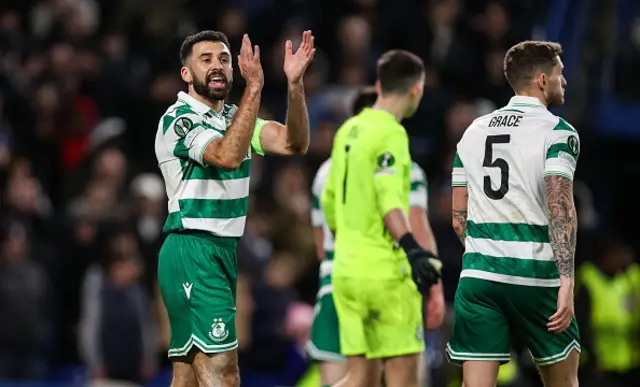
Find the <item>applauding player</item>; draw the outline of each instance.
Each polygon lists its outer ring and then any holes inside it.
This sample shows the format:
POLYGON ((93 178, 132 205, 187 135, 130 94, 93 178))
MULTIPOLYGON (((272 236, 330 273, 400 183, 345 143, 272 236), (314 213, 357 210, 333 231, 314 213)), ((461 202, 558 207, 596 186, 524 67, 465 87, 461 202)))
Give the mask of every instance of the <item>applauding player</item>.
POLYGON ((305 154, 309 144, 309 125, 304 93, 303 76, 315 53, 311 31, 304 32, 300 48, 294 52, 290 40, 285 43, 284 69, 289 85, 289 98, 286 125, 262 120, 257 117, 264 80, 258 46, 253 47, 248 36, 244 36, 238 59, 238 67, 247 84, 239 107, 225 104, 233 83, 232 57, 227 37, 220 32, 203 31, 189 37, 183 42, 180 53, 182 79, 188 86, 188 93, 180 92, 176 101, 160 119, 155 142, 155 151, 166 186, 169 214, 163 231, 169 233, 159 253, 158 281, 170 324, 170 347, 168 352, 173 364, 172 387, 235 387, 239 385, 237 358, 237 343, 235 325, 237 272, 236 255, 237 241, 243 234, 248 206, 249 180, 252 153, 284 155, 305 154))

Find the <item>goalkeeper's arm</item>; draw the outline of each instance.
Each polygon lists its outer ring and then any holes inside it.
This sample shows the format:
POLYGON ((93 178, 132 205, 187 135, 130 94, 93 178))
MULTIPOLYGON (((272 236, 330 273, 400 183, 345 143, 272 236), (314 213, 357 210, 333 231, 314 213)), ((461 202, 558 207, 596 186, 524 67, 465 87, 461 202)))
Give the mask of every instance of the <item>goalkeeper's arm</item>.
POLYGON ((433 252, 425 250, 417 243, 411 230, 409 224, 406 214, 400 209, 393 209, 386 214, 383 219, 385 226, 394 240, 403 248, 411 265, 413 277, 420 291, 424 294, 428 294, 430 287, 438 282, 441 276, 441 271, 442 265, 433 252))
POLYGON ((410 160, 407 137, 396 135, 385 139, 383 147, 376 155, 375 159, 377 164, 373 178, 378 210, 382 216, 386 228, 392 237, 406 252, 413 271, 414 279, 423 292, 428 290, 430 286, 436 283, 440 276, 441 263, 435 257, 434 253, 423 250, 417 243, 412 233, 408 217, 403 208, 407 201, 406 192, 403 188, 404 182, 404 177, 402 173, 402 160, 410 160))

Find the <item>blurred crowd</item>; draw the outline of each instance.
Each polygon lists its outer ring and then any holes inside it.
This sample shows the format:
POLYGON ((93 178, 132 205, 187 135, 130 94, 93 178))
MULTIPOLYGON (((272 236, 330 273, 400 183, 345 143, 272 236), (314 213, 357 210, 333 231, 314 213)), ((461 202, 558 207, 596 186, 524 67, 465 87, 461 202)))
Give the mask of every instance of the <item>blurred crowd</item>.
MULTIPOLYGON (((64 369, 82 364, 91 376, 127 380, 138 383, 151 380, 167 365, 168 325, 155 283, 158 250, 163 240, 161 230, 167 212, 166 195, 153 152, 153 141, 159 118, 184 87, 180 79, 178 49, 185 36, 204 28, 225 31, 236 54, 244 31, 261 47, 266 83, 260 114, 261 118, 283 120, 286 112, 286 82, 282 69, 284 40, 298 40, 303 29, 313 29, 319 52, 304 81, 313 133, 310 153, 302 159, 254 158, 250 212, 245 235, 239 247, 238 330, 244 385, 267 385, 248 382, 253 374, 268 375, 278 385, 292 385, 307 367, 300 349, 307 338, 317 286, 318 267, 309 220, 310 205, 309 184, 318 166, 329 156, 334 131, 347 114, 356 87, 373 81, 376 56, 393 47, 414 51, 425 60, 427 71, 424 100, 417 114, 406 123, 414 157, 427 171, 430 185, 430 216, 441 254, 447 265, 445 284, 447 301, 453 300, 462 250, 450 226, 449 174, 454 146, 472 119, 506 103, 512 94, 502 74, 502 56, 513 43, 530 38, 545 10, 530 1, 454 0, 405 1, 375 0, 161 0, 5 0, 0 9, 0 311, 0 379, 49 379, 64 369)), ((578 181, 576 188, 580 210, 582 240, 589 241, 598 219, 588 186, 578 181)), ((437 349, 446 338, 446 331, 433 333, 432 367, 439 369, 433 383, 444 383, 442 355, 437 349)), ((231 101, 236 102, 244 84, 238 73, 231 101)), ((623 242, 616 242, 627 259, 636 259, 623 242)), ((586 261, 595 249, 581 248, 586 261)))

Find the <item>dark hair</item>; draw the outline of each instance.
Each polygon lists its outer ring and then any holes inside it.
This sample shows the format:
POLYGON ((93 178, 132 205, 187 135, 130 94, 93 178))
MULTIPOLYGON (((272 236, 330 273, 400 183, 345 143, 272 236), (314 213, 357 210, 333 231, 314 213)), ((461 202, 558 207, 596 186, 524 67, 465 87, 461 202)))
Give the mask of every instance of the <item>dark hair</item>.
POLYGON ((549 74, 557 63, 557 57, 562 54, 562 47, 559 43, 543 41, 525 41, 515 45, 508 50, 505 56, 504 63, 504 73, 506 78, 513 89, 517 90, 525 86, 529 83, 536 72, 542 72, 549 74))
POLYGON ((228 47, 230 47, 229 41, 227 37, 224 33, 216 31, 209 30, 205 30, 189 36, 185 38, 181 46, 180 51, 180 58, 182 65, 185 65, 192 53, 193 46, 201 42, 219 42, 223 43, 228 47))
POLYGON ((366 86, 359 89, 356 95, 352 104, 352 115, 356 115, 361 112, 364 108, 372 106, 378 98, 378 94, 373 86, 366 86))
POLYGON ((416 55, 410 52, 402 50, 391 50, 383 54, 377 62, 377 78, 381 85, 382 93, 399 93, 408 92, 411 87, 417 82, 425 70, 423 61, 416 55))

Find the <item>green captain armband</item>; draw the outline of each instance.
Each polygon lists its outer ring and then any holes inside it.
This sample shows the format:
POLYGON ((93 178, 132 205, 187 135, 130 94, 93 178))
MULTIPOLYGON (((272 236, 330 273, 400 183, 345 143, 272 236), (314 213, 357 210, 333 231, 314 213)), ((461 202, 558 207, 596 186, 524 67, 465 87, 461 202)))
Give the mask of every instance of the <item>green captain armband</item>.
POLYGON ((264 155, 264 151, 260 139, 260 134, 265 124, 270 122, 259 118, 256 118, 256 123, 251 141, 251 147, 254 152, 260 155, 264 155))

